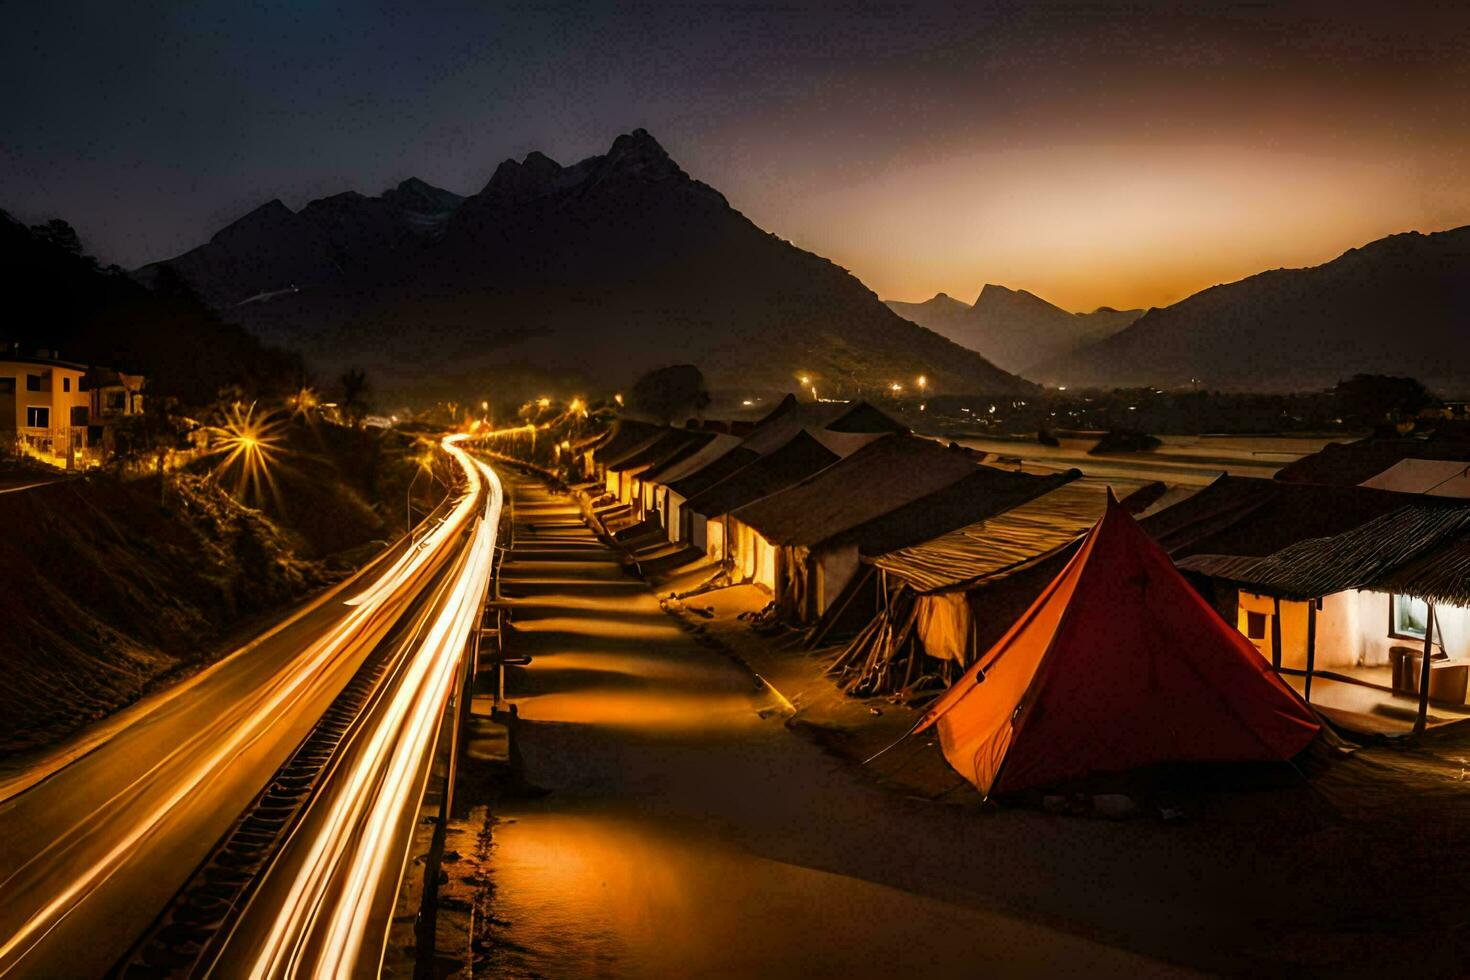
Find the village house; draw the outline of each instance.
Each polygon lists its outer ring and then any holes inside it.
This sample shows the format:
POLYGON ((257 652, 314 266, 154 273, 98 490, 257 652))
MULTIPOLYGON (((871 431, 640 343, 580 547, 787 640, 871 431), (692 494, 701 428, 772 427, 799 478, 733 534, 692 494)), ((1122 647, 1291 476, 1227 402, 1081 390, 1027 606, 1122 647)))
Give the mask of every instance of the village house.
POLYGON ((1470 504, 1461 498, 1376 489, 1225 477, 1190 499, 1144 524, 1215 606, 1304 697, 1345 726, 1365 731, 1400 731, 1470 718, 1470 504))
POLYGON ((97 462, 111 450, 111 429, 119 420, 143 412, 144 375, 63 360, 56 351, 42 350, 31 356, 13 350, 0 356, 0 440, 8 449, 29 454, 55 465, 71 468, 97 462))
POLYGON ((32 357, 13 352, 0 355, 0 439, 15 451, 37 455, 53 463, 71 468, 88 447, 88 429, 91 417, 91 399, 83 384, 88 366, 60 359, 56 352, 43 350, 32 357))

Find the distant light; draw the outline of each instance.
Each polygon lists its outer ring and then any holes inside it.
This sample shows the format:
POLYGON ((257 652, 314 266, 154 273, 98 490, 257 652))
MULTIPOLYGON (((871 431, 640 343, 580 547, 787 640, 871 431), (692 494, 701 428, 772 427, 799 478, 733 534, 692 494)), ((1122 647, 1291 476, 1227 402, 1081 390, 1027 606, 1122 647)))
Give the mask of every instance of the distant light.
POLYGON ((989 407, 988 411, 990 414, 994 414, 996 412, 997 406, 992 403, 989 407))
POLYGON ((799 378, 799 383, 804 387, 810 385, 810 379, 808 375, 802 374, 799 378))
POLYGON ((890 385, 890 389, 895 392, 902 391, 902 384, 895 382, 890 385))
POLYGON ((926 404, 921 403, 918 409, 922 412, 926 410, 926 404))
POLYGON ((1065 385, 1059 385, 1057 389, 1059 391, 1065 391, 1067 390, 1067 386, 1065 385))
POLYGON ((742 405, 748 407, 754 404, 753 400, 749 399, 742 400, 742 405))
POLYGON ((925 375, 920 375, 917 379, 917 384, 920 389, 926 388, 927 384, 927 379, 925 375))
POLYGON ((614 397, 616 403, 620 406, 624 405, 624 400, 622 394, 618 392, 614 397))
POLYGON ((1136 411, 1137 407, 1138 406, 1132 405, 1130 405, 1129 408, 1130 411, 1136 411))
POLYGON ((482 411, 488 411, 489 406, 487 400, 481 402, 482 411))

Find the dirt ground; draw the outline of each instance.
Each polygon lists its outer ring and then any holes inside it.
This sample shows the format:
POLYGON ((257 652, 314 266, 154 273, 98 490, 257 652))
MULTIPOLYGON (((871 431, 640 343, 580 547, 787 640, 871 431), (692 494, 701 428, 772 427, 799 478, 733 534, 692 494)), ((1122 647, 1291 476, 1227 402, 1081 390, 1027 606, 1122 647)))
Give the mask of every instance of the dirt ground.
POLYGON ((900 704, 849 700, 822 674, 823 660, 782 638, 756 634, 737 615, 765 601, 751 585, 712 592, 687 601, 714 614, 661 609, 658 599, 707 579, 711 569, 690 565, 648 584, 628 573, 625 557, 588 533, 570 501, 516 479, 518 537, 503 580, 517 624, 512 643, 535 660, 512 674, 509 693, 521 712, 527 777, 548 793, 499 803, 487 873, 494 881, 489 969, 508 976, 631 975, 879 975, 918 968, 927 976, 1077 972, 1111 975, 1181 972, 1282 975, 1461 974, 1469 947, 1465 872, 1456 854, 1470 814, 1465 780, 1470 739, 1453 733, 1338 752, 1320 748, 1280 771, 1185 773, 1136 793, 1144 815, 1125 821, 1055 814, 1031 805, 983 804, 925 738, 905 741, 866 767, 861 762, 905 733, 914 715, 900 704), (1160 820, 1160 806, 1178 811, 1182 819, 1160 820))

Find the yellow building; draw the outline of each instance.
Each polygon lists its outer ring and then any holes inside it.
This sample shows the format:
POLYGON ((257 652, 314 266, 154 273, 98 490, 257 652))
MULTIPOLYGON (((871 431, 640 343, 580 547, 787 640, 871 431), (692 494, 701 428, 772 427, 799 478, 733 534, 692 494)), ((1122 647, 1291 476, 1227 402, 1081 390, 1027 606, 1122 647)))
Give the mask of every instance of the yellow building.
POLYGON ((33 357, 10 354, 0 356, 0 440, 21 450, 43 456, 60 465, 74 466, 78 455, 86 450, 91 399, 82 382, 87 370, 85 365, 61 360, 48 350, 33 357))

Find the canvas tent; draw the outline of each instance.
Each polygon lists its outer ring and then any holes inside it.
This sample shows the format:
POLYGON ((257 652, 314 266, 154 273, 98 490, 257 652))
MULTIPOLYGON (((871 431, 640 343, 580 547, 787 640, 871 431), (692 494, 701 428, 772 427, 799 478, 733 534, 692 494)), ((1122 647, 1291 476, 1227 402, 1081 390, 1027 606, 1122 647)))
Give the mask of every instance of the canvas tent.
POLYGON ((1020 619, 924 715, 916 731, 937 727, 942 750, 952 766, 986 795, 1050 786, 1085 777, 1172 762, 1246 762, 1290 759, 1310 742, 1320 727, 1310 709, 1269 668, 1244 638, 1219 619, 1122 507, 1110 498, 1104 515, 1065 568, 1020 619))
MULTIPOLYGON (((784 490, 740 507, 731 514, 731 524, 750 536, 754 552, 763 558, 754 566, 755 579, 771 589, 784 616, 805 622, 821 614, 857 570, 860 543, 853 537, 824 544, 911 503, 926 498, 971 477, 992 478, 1010 484, 1018 475, 981 466, 972 452, 901 432, 880 437, 825 469, 784 490)), ((939 514, 973 506, 985 496, 978 490, 969 495, 959 494, 934 511, 939 514)), ((901 526, 891 524, 875 528, 875 536, 903 534, 901 526)), ((909 514, 922 534, 924 508, 909 514)), ((1021 481, 1036 481, 1041 478, 1020 476, 1021 481)))
MULTIPOLYGON (((882 434, 907 430, 899 423, 866 402, 801 402, 789 394, 770 412, 743 432, 738 444, 721 452, 703 450, 675 469, 668 466, 649 472, 649 479, 665 489, 654 493, 663 497, 666 530, 671 541, 682 541, 719 557, 723 550, 723 524, 710 533, 708 521, 712 515, 684 504, 754 462, 787 446, 798 434, 806 433, 837 458, 848 455, 882 434)), ((751 483, 765 482, 775 470, 748 474, 751 483)), ((734 489, 727 486, 726 497, 734 489)))
POLYGON ((1087 479, 1071 479, 1036 496, 933 539, 864 559, 872 594, 844 596, 818 623, 816 638, 857 632, 833 661, 831 671, 850 694, 863 695, 915 692, 936 683, 947 684, 1004 632, 1058 573, 1080 538, 1105 513, 1106 487, 1087 479))
POLYGON ((839 457, 805 430, 799 430, 785 444, 758 459, 685 501, 685 510, 707 520, 707 552, 713 560, 723 560, 734 555, 735 539, 729 520, 715 521, 739 507, 791 485, 838 461, 839 457))

